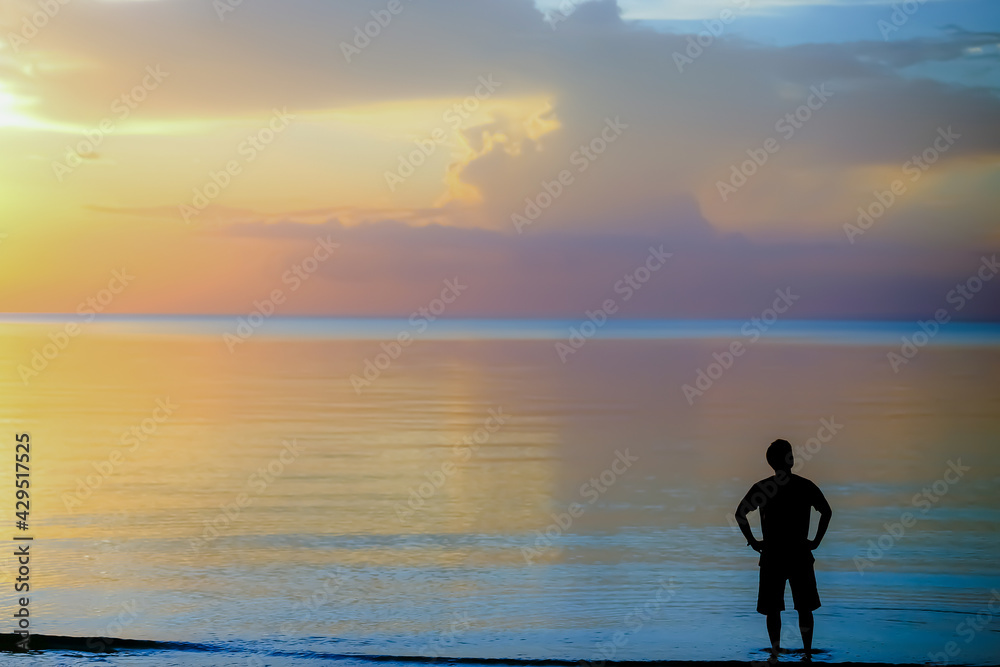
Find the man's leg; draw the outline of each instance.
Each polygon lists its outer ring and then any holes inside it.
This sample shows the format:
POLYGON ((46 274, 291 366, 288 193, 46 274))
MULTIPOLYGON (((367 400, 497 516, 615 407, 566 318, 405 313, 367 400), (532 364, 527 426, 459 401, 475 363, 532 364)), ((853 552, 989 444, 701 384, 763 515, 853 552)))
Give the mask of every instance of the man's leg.
POLYGON ((799 619, 799 626, 803 642, 804 654, 808 660, 811 655, 814 624, 813 611, 822 605, 818 594, 813 564, 811 560, 797 570, 791 580, 792 593, 799 619))
POLYGON ((775 567, 775 562, 766 561, 762 555, 761 562, 757 608, 758 613, 765 615, 767 630, 771 646, 771 658, 773 662, 777 660, 780 644, 781 622, 780 613, 784 608, 784 591, 786 577, 780 569, 775 567))
POLYGON ((780 646, 780 639, 781 625, 780 612, 773 612, 766 615, 766 622, 769 639, 770 639, 772 655, 776 658, 778 654, 780 646))
POLYGON ((799 626, 802 637, 804 649, 804 653, 807 657, 811 655, 814 623, 813 615, 812 611, 798 611, 799 622, 799 626))

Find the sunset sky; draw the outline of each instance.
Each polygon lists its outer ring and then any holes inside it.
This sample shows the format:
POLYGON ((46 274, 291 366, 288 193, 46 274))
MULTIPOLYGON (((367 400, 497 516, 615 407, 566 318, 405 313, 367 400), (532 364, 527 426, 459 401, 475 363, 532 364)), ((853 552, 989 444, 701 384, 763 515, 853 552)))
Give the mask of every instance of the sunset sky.
MULTIPOLYGON (((910 15, 888 2, 841 0, 630 0, 585 2, 513 0, 214 0, 5 0, 0 28, 0 312, 73 312, 124 268, 135 277, 105 309, 115 313, 246 313, 324 238, 340 245, 283 305, 281 314, 406 315, 439 294, 447 278, 469 285, 448 316, 578 316, 608 296, 617 280, 643 263, 651 244, 674 255, 622 315, 641 317, 744 317, 766 308, 775 289, 790 287, 803 295, 797 317, 925 318, 1000 245, 1000 5, 994 0, 913 1, 910 15), (844 230, 879 198, 893 203, 860 234, 844 230), (757 155, 744 182, 732 173, 757 155)), ((969 303, 960 318, 1000 319, 997 291, 969 303)))

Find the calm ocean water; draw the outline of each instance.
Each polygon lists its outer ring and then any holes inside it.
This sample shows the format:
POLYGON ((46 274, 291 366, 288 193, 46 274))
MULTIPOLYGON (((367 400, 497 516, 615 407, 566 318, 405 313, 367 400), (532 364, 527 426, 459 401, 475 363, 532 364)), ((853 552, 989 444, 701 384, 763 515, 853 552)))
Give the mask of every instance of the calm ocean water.
MULTIPOLYGON (((886 357, 914 325, 781 322, 757 341, 743 334, 740 322, 614 322, 561 359, 555 344, 568 338, 568 322, 437 321, 422 333, 403 320, 274 319, 237 344, 222 335, 237 331, 235 318, 114 318, 88 323, 32 375, 22 371, 65 326, 57 316, 0 320, 4 437, 13 460, 13 434, 28 431, 32 440, 32 630, 38 634, 121 637, 188 643, 106 656, 66 653, 3 658, 4 664, 307 665, 344 655, 620 660, 760 659, 767 644, 763 618, 754 612, 758 560, 728 519, 749 484, 769 474, 763 455, 767 442, 782 436, 800 448, 798 472, 820 484, 834 508, 832 527, 816 556, 822 607, 816 614, 816 645, 825 661, 925 662, 954 642, 952 663, 985 665, 1000 661, 1000 599, 1000 327, 951 324, 895 372, 886 357), (734 340, 746 348, 727 368, 711 367, 734 340), (396 351, 386 340, 405 330, 416 341, 396 351)), ((13 547, 2 558, 4 633, 13 631, 13 547)), ((794 613, 787 612, 785 647, 800 647, 794 613)), ((4 488, 12 488, 12 463, 0 475, 4 488)))

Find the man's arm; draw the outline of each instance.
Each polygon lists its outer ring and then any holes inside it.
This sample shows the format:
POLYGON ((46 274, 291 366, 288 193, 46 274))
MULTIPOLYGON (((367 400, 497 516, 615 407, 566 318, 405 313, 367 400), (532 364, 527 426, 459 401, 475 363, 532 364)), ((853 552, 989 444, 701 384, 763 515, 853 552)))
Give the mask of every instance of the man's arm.
POLYGON ((752 493, 748 492, 747 496, 741 501, 736 510, 735 517, 737 524, 748 543, 754 550, 760 552, 762 549, 763 543, 755 538, 751 530, 747 517, 747 513, 756 509, 751 503, 749 498, 752 493))
POLYGON ((832 515, 832 509, 820 490, 816 486, 816 498, 813 505, 820 514, 820 518, 815 538, 810 543, 810 550, 817 549, 827 531, 832 515))

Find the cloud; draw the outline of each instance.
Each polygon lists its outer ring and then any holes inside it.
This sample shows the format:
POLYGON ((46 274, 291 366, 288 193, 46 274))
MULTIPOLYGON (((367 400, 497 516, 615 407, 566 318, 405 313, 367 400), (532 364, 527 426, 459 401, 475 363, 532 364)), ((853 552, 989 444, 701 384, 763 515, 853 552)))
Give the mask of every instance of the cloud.
MULTIPOLYGON (((543 215, 549 228, 600 229, 654 220, 679 197, 695 197, 711 224, 724 229, 834 236, 843 218, 879 184, 866 182, 874 170, 896 168, 931 142, 938 127, 952 126, 965 137, 936 167, 938 174, 957 163, 978 162, 993 171, 1000 154, 1000 101, 994 91, 906 77, 899 70, 920 64, 970 59, 970 50, 995 44, 997 35, 952 29, 934 38, 775 47, 720 36, 679 72, 677 56, 695 53, 690 35, 657 33, 623 19, 615 1, 584 2, 554 31, 528 0, 436 0, 402 5, 403 10, 348 64, 341 50, 382 6, 376 2, 346 5, 315 0, 242 4, 222 22, 203 2, 177 1, 117 4, 85 3, 37 38, 51 40, 53 51, 89 64, 91 68, 33 80, 28 89, 54 121, 90 102, 95 118, 146 63, 158 63, 172 75, 141 113, 178 124, 215 117, 221 123, 269 113, 274 106, 287 107, 318 128, 324 111, 468 96, 471 83, 487 74, 505 82, 497 96, 549 98, 547 115, 559 129, 529 139, 525 135, 530 116, 502 117, 463 130, 473 153, 446 165, 440 160, 419 175, 420 192, 433 187, 436 173, 437 192, 423 199, 425 205, 446 202, 467 193, 482 206, 451 221, 502 229, 537 195, 601 131, 607 119, 619 118, 630 129, 543 215), (776 123, 807 101, 818 84, 833 90, 833 100, 803 127, 727 207, 721 203, 717 186, 748 151, 775 134, 776 123)), ((986 192, 957 215, 970 221, 963 228, 988 226, 986 192)), ((387 198, 383 173, 369 169, 369 188, 387 198)), ((312 141, 324 141, 318 129, 312 141)))
MULTIPOLYGON (((310 242, 301 235, 331 229, 354 243, 357 255, 329 265, 301 302, 308 312, 400 312, 451 271, 478 277, 484 299, 470 313, 577 313, 652 242, 678 244, 677 285, 704 286, 700 298, 673 286, 657 287, 635 313, 685 316, 746 312, 787 276, 820 295, 802 313, 834 316, 918 313, 941 280, 961 274, 964 261, 995 243, 1000 165, 1000 100, 995 89, 917 76, 924 69, 994 63, 997 34, 952 28, 893 38, 779 45, 726 33, 716 37, 655 30, 634 20, 637 4, 601 0, 582 4, 554 29, 531 0, 403 0, 402 11, 358 39, 386 2, 331 3, 325 0, 244 1, 222 18, 204 1, 114 2, 74 0, 17 54, 0 51, 0 74, 8 111, 23 120, 3 166, 15 190, 22 180, 21 155, 61 155, 67 128, 94 128, 120 96, 141 82, 145 67, 160 65, 170 76, 99 146, 100 165, 82 164, 59 193, 59 220, 77 213, 161 226, 231 159, 242 171, 186 232, 206 247, 295 246, 310 242), (504 82, 478 115, 459 125, 404 187, 390 191, 384 175, 484 76, 504 82), (960 136, 898 199, 858 247, 845 242, 843 226, 898 178, 948 128, 960 136), (288 108, 297 121, 251 164, 236 148, 278 108, 288 108), (721 197, 720 187, 771 139, 778 145, 731 196, 721 197), (518 235, 516 217, 533 220, 518 235), (817 108, 816 88, 830 91, 817 108), (359 51, 345 58, 345 43, 359 51)), ((234 255, 232 281, 197 306, 228 309, 252 296, 254 261, 274 254, 234 255)), ((35 193, 51 174, 32 172, 35 193)), ((691 3, 673 3, 671 11, 689 11, 691 3)))
MULTIPOLYGON (((652 246, 674 254, 668 266, 648 282, 623 309, 622 317, 695 318, 746 318, 758 313, 771 302, 775 290, 789 288, 802 299, 796 304, 796 318, 916 319, 926 317, 943 304, 946 293, 978 268, 982 254, 965 249, 906 247, 875 242, 860 247, 841 243, 759 243, 740 235, 717 235, 704 221, 693 217, 660 234, 645 236, 599 233, 552 232, 522 238, 494 231, 437 225, 415 228, 392 220, 347 227, 334 220, 320 225, 287 221, 275 224, 241 223, 226 228, 227 235, 299 242, 287 255, 293 259, 318 236, 341 243, 337 260, 324 263, 320 270, 323 280, 296 305, 302 312, 381 316, 408 314, 439 288, 443 280, 456 278, 469 286, 468 297, 457 302, 449 316, 578 317, 607 298, 616 298, 615 284, 642 264, 652 246)), ((963 319, 998 319, 1000 304, 982 298, 960 314, 963 319)))
MULTIPOLYGON (((732 8, 743 3, 736 0, 622 0, 623 15, 631 19, 662 20, 691 20, 717 17, 721 11, 732 8)), ((806 7, 853 7, 875 5, 891 6, 895 0, 754 0, 747 4, 746 11, 762 14, 773 14, 778 10, 785 10, 806 7)), ((553 5, 558 6, 560 0, 544 0, 538 3, 544 7, 553 5)))

